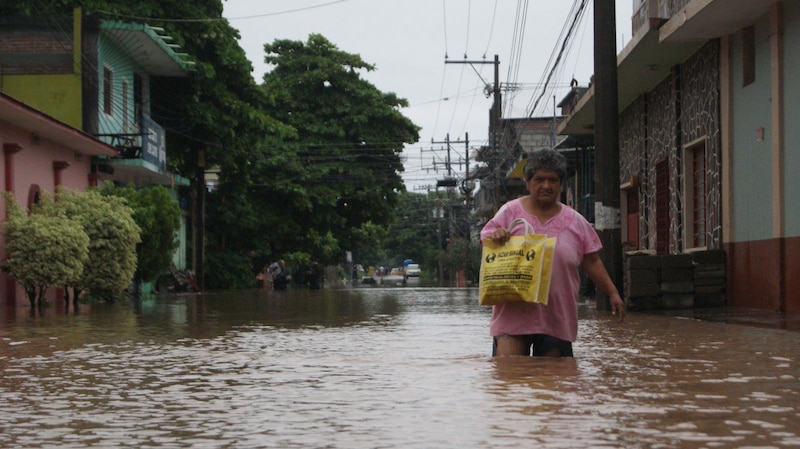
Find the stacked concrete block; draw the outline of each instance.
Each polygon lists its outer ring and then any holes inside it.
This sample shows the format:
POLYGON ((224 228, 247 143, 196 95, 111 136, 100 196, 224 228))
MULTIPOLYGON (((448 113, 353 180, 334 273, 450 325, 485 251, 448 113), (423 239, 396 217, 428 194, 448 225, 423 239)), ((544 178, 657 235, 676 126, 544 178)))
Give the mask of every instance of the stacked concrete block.
POLYGON ((721 249, 683 254, 659 256, 641 252, 626 255, 624 261, 624 295, 630 310, 651 310, 682 309, 696 307, 713 307, 725 305, 725 253, 721 249))
POLYGON ((694 275, 693 264, 691 256, 686 254, 660 256, 661 264, 661 281, 660 285, 663 308, 668 309, 679 309, 690 308, 694 306, 694 300, 693 296, 694 290, 694 275))
POLYGON ((646 310, 659 309, 664 308, 660 298, 661 266, 659 257, 651 255, 634 254, 625 256, 624 283, 624 296, 628 303, 628 307, 632 310, 646 310))
POLYGON ((722 249, 692 253, 694 277, 694 303, 695 307, 715 307, 724 306, 726 302, 725 292, 726 278, 726 272, 725 253, 722 249))

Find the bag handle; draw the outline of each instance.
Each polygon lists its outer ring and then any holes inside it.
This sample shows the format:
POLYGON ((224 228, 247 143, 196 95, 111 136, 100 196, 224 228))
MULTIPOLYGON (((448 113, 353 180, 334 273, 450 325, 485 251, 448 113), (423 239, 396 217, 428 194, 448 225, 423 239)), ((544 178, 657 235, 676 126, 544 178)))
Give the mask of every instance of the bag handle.
POLYGON ((518 225, 523 224, 525 225, 525 234, 535 234, 535 228, 528 222, 523 218, 517 218, 510 223, 507 229, 509 233, 513 233, 513 231, 518 225))

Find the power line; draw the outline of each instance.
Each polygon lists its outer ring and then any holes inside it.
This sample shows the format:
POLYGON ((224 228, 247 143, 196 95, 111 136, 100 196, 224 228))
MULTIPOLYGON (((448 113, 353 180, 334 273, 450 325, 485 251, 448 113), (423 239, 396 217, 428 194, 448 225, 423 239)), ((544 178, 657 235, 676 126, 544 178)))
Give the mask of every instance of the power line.
POLYGON ((584 8, 587 0, 582 0, 579 8, 574 16, 568 31, 561 45, 559 52, 545 81, 545 88, 536 100, 530 111, 529 117, 532 117, 537 108, 539 102, 544 96, 546 92, 547 86, 553 74, 559 66, 560 61, 570 42, 570 38, 576 26, 583 14, 584 8))
POLYGON ((96 11, 105 15, 118 17, 135 20, 152 22, 154 21, 184 23, 196 23, 217 22, 233 20, 242 20, 267 17, 282 15, 305 11, 325 7, 332 5, 349 1, 350 0, 335 0, 326 3, 300 8, 276 12, 230 18, 199 18, 195 19, 173 18, 161 18, 144 16, 128 15, 115 13, 103 10, 96 11))

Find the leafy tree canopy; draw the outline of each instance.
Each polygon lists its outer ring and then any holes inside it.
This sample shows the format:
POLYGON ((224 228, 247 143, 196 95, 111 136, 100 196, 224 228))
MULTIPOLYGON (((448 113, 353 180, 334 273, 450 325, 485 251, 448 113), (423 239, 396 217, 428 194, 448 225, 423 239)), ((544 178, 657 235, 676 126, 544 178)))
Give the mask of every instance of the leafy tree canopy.
MULTIPOLYGON (((327 231, 345 248, 351 245, 354 230, 369 222, 385 226, 391 222, 398 193, 404 190, 401 174, 403 168, 400 157, 404 144, 417 142, 419 128, 399 111, 408 103, 393 93, 384 93, 361 77, 361 72, 374 70, 373 65, 366 63, 359 55, 343 52, 321 35, 311 34, 307 42, 278 40, 264 46, 266 62, 274 67, 265 77, 261 88, 269 98, 267 114, 290 126, 297 132, 297 139, 269 151, 259 165, 269 198, 278 199, 291 206, 290 210, 279 211, 277 218, 290 225, 286 230, 301 229, 313 230, 321 236, 327 231)), ((302 240, 315 240, 305 230, 302 240)))
POLYGON ((180 210, 176 202, 164 186, 151 186, 136 190, 132 185, 124 188, 115 187, 112 183, 107 183, 99 189, 99 193, 106 196, 124 198, 132 211, 132 218, 141 230, 141 241, 135 249, 138 262, 136 266, 136 275, 144 281, 154 281, 159 275, 169 271, 174 252, 177 248, 178 242, 176 238, 180 225, 180 210))
POLYGON ((436 266, 436 257, 443 245, 447 230, 447 222, 442 214, 434 216, 435 212, 440 210, 444 195, 435 193, 423 194, 406 192, 401 195, 398 206, 395 210, 395 220, 389 229, 384 245, 388 253, 395 257, 389 262, 394 266, 401 264, 404 259, 411 259, 422 265, 425 270, 429 272, 436 266))
POLYGON ((54 216, 64 216, 71 220, 80 224, 89 238, 89 251, 92 257, 85 261, 81 278, 68 284, 75 287, 76 295, 82 290, 90 290, 94 295, 108 299, 118 298, 130 285, 137 265, 136 245, 140 242, 140 229, 132 217, 133 213, 122 198, 105 196, 93 190, 83 192, 59 188, 56 194, 56 202, 43 202, 42 212, 54 216))
POLYGON ((9 217, 3 229, 4 245, 7 256, 3 263, 3 269, 22 285, 32 307, 42 305, 47 288, 69 285, 79 281, 89 254, 89 237, 79 222, 70 219, 64 214, 49 215, 42 213, 27 214, 18 204, 13 194, 4 191, 4 198, 9 217))

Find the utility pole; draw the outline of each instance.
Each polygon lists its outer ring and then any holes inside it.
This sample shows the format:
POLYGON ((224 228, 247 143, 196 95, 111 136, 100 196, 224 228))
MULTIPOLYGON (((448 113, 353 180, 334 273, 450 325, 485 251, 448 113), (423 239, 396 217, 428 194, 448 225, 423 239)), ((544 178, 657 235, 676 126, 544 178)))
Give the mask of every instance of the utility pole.
POLYGON ((445 145, 446 151, 445 169, 447 170, 447 178, 452 177, 451 160, 450 154, 451 150, 451 142, 448 132, 444 141, 435 142, 432 138, 431 143, 434 145, 441 144, 445 145))
MULTIPOLYGON (((616 54, 616 45, 615 0, 594 1, 594 64, 595 74, 594 87, 595 109, 595 226, 603 246, 601 257, 612 280, 619 290, 622 284, 622 253, 620 219, 620 181, 618 115, 618 88, 616 54)), ((601 310, 610 310, 609 298, 597 288, 596 293, 596 309, 601 310)))
POLYGON ((206 226, 205 219, 205 195, 206 191, 205 176, 205 154, 204 150, 197 150, 197 165, 195 169, 195 175, 193 183, 191 196, 192 202, 192 241, 193 245, 192 258, 192 269, 195 274, 198 290, 202 292, 205 287, 204 279, 205 267, 205 230, 206 226))
MULTIPOLYGON (((446 147, 447 155, 445 165, 447 172, 447 176, 443 179, 437 180, 437 188, 442 187, 447 189, 446 212, 448 236, 448 242, 457 235, 455 231, 458 228, 455 223, 456 217, 454 206, 453 189, 458 186, 458 182, 453 175, 452 171, 451 156, 451 145, 454 143, 462 143, 461 139, 452 142, 448 132, 445 141, 437 142, 432 139, 432 144, 444 144, 446 147)), ((439 251, 449 252, 449 248, 444 248, 443 242, 441 236, 441 231, 439 231, 439 251)), ((442 278, 443 267, 440 261, 440 285, 442 285, 443 277, 442 278)), ((452 273, 449 273, 450 281, 452 281, 452 273)), ((448 286, 452 286, 452 282, 448 282, 448 286)), ((436 221, 440 224, 440 219, 436 221)))
MULTIPOLYGON (((451 145, 465 143, 467 151, 466 159, 467 165, 467 177, 469 174, 469 169, 468 165, 469 161, 468 154, 468 133, 465 134, 465 140, 457 139, 459 140, 451 140, 448 132, 444 141, 434 141, 432 138, 431 143, 434 145, 445 145, 447 153, 445 163, 445 167, 447 171, 447 174, 444 180, 437 181, 437 187, 454 187, 457 185, 453 177, 452 170, 451 149, 451 145)), ((459 157, 457 164, 461 166, 462 162, 459 157)), ((434 166, 437 164, 435 161, 434 166)))
MULTIPOLYGON (((469 64, 484 83, 486 93, 490 92, 493 96, 493 103, 490 110, 489 125, 489 144, 490 154, 497 156, 499 148, 500 128, 500 124, 502 116, 502 98, 499 77, 499 56, 495 53, 493 61, 479 60, 471 60, 455 61, 445 60, 445 64, 469 64), (494 64, 494 83, 492 87, 483 79, 474 67, 475 64, 494 64)), ((496 174, 495 186, 494 188, 495 192, 494 196, 495 200, 494 209, 496 210, 500 207, 499 200, 499 193, 500 175, 496 174)))

